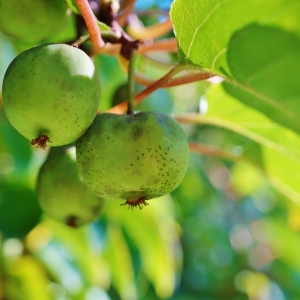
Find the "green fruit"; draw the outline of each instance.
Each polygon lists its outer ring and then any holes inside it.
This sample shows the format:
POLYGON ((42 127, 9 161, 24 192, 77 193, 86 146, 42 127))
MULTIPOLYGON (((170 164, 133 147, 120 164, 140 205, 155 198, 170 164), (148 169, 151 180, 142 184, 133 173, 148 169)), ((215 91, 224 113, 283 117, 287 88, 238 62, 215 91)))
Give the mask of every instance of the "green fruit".
POLYGON ((25 137, 41 148, 45 148, 47 141, 51 141, 53 146, 65 145, 74 141, 85 132, 92 122, 98 109, 100 98, 100 80, 91 59, 81 50, 74 47, 62 44, 45 44, 30 49, 23 52, 12 61, 5 74, 3 82, 3 102, 4 110, 11 124, 25 137))
POLYGON ((112 198, 125 199, 127 204, 140 207, 146 204, 145 200, 161 196, 169 193, 179 185, 185 174, 188 162, 188 145, 186 135, 178 123, 168 116, 153 112, 142 112, 131 115, 117 115, 105 113, 97 116, 89 129, 77 142, 77 161, 81 175, 88 187, 100 196, 106 198, 112 198))
POLYGON ((5 238, 20 238, 26 236, 29 232, 32 229, 39 223, 41 212, 37 199, 35 192, 26 186, 21 184, 11 183, 0 184, 0 231, 5 238))
POLYGON ((78 227, 94 220, 99 216, 103 204, 103 200, 94 194, 82 181, 79 175, 77 165, 75 159, 75 153, 71 154, 73 149, 75 152, 75 147, 71 148, 57 147, 59 148, 51 148, 48 156, 41 168, 39 172, 37 184, 37 193, 40 204, 44 212, 50 215, 49 216, 72 227, 78 227))
POLYGON ((0 0, 0 30, 13 37, 29 42, 43 41, 56 34, 66 25, 68 13, 66 1, 60 0, 41 0, 37 1, 31 0, 0 0))

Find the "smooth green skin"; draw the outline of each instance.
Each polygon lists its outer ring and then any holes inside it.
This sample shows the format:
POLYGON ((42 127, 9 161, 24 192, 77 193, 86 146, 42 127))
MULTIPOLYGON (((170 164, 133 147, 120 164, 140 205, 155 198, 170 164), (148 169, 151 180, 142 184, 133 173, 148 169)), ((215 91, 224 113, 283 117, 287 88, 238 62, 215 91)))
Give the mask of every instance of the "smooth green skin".
POLYGON ((25 51, 15 58, 9 66, 5 74, 3 82, 3 100, 4 110, 11 124, 24 136, 30 140, 34 139, 41 135, 45 135, 49 137, 52 142, 51 146, 65 145, 74 141, 85 132, 92 122, 96 114, 100 100, 100 80, 93 63, 89 57, 81 50, 74 47, 63 44, 44 44, 25 51))
POLYGON ((66 1, 62 0, 0 0, 0 30, 8 35, 27 42, 34 42, 43 41, 51 37, 56 34, 66 25, 68 13, 66 1))
POLYGON ((15 183, 1 183, 0 188, 0 233, 2 233, 5 238, 21 238, 25 236, 40 222, 41 212, 35 192, 28 187, 24 185, 15 183))
POLYGON ((51 148, 51 149, 47 158, 39 172, 36 191, 37 193, 40 205, 43 211, 53 218, 63 223, 76 227, 89 223, 99 217, 103 204, 103 200, 94 193, 84 184, 79 175, 78 168, 75 159, 75 152, 73 156, 71 150, 63 147, 51 148))
POLYGON ((163 114, 152 112, 143 112, 131 115, 117 115, 105 113, 97 116, 89 129, 77 142, 77 162, 81 176, 88 187, 100 196, 106 198, 115 198, 129 200, 134 200, 155 198, 169 193, 180 184, 186 172, 189 152, 187 138, 179 124, 171 118, 163 114))

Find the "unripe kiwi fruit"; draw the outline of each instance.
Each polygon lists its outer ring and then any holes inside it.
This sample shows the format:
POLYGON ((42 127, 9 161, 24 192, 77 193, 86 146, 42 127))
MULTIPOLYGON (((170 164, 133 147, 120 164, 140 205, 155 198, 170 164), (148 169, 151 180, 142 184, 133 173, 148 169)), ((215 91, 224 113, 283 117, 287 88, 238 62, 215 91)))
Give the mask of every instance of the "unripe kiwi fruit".
POLYGON ((86 53, 79 49, 65 44, 45 44, 25 50, 13 60, 6 71, 3 82, 3 102, 4 110, 11 124, 25 137, 41 148, 45 148, 47 140, 53 146, 65 145, 73 142, 87 130, 95 116, 100 102, 100 80, 93 63, 86 53))
POLYGON ((43 211, 51 217, 59 221, 72 227, 77 227, 88 223, 99 217, 104 201, 89 189, 81 179, 78 172, 78 168, 75 159, 75 147, 55 147, 50 149, 49 155, 40 169, 37 182, 37 193, 40 205, 43 211))
POLYGON ((185 174, 188 162, 188 144, 186 135, 180 125, 172 118, 164 114, 152 112, 141 112, 136 114, 126 115, 119 115, 104 113, 97 116, 91 126, 84 135, 79 138, 76 145, 77 149, 77 162, 81 176, 89 188, 102 197, 109 198, 124 199, 131 207, 146 205, 145 200, 158 197, 170 193, 179 185, 185 174))
POLYGON ((0 30, 13 37, 28 42, 35 42, 44 41, 56 34, 67 24, 68 9, 66 1, 58 0, 0 0, 0 30))

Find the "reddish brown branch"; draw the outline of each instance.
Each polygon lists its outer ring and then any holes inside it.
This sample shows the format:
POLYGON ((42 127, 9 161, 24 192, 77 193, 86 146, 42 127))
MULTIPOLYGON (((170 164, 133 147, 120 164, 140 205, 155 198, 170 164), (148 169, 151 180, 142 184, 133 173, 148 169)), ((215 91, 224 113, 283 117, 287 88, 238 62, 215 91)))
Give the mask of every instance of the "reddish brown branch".
POLYGON ((124 26, 126 24, 128 15, 132 12, 135 2, 135 0, 127 0, 122 2, 122 6, 124 6, 124 10, 117 16, 117 20, 120 26, 124 26))
MULTIPOLYGON (((140 102, 153 92, 164 85, 166 83, 181 70, 181 66, 177 66, 169 71, 167 74, 142 91, 135 95, 134 100, 134 105, 138 104, 140 102)), ((109 112, 112 113, 121 114, 125 112, 127 108, 127 101, 125 101, 110 109, 109 112)))
POLYGON ((216 148, 199 143, 193 142, 189 142, 189 148, 192 153, 213 157, 217 157, 225 159, 232 161, 236 161, 241 158, 240 157, 216 148))
POLYGON ((87 27, 88 33, 89 31, 91 41, 94 47, 98 48, 102 48, 105 44, 101 36, 100 30, 98 26, 96 17, 95 17, 91 8, 87 0, 75 0, 80 11, 85 21, 87 27))
POLYGON ((169 16, 168 16, 166 20, 160 23, 157 23, 148 27, 138 26, 135 24, 128 24, 127 30, 130 36, 136 39, 155 39, 160 37, 166 34, 172 30, 173 26, 173 24, 169 16))
MULTIPOLYGON (((197 72, 197 73, 184 74, 184 75, 177 76, 171 79, 167 82, 160 87, 166 88, 171 87, 172 87, 197 81, 204 80, 205 80, 212 77, 213 75, 206 73, 201 73, 197 72)), ((153 84, 156 80, 155 79, 151 79, 147 77, 141 73, 137 71, 136 72, 135 77, 135 81, 140 84, 145 86, 149 86, 153 84)))
MULTIPOLYGON (((142 54, 147 52, 156 51, 169 51, 176 52, 178 49, 177 42, 175 38, 169 38, 171 39, 167 39, 156 41, 151 44, 140 44, 137 50, 137 54, 142 54)), ((119 44, 113 44, 107 43, 104 47, 100 49, 96 49, 97 54, 105 54, 109 55, 116 56, 120 54, 121 45, 119 44)))

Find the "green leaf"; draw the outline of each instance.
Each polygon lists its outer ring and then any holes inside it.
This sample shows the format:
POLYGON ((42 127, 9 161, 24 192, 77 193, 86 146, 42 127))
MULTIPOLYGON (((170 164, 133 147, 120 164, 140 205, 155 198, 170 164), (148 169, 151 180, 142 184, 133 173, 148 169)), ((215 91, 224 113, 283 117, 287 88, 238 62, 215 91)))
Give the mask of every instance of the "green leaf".
POLYGON ((300 206, 300 188, 299 184, 300 172, 300 136, 288 129, 271 121, 263 114, 253 109, 248 107, 226 93, 223 86, 220 84, 213 87, 208 94, 207 97, 209 108, 207 114, 203 115, 196 115, 184 118, 186 120, 200 124, 209 124, 224 128, 235 132, 252 140, 260 145, 261 151, 262 163, 259 164, 246 158, 248 162, 252 163, 266 174, 274 186, 300 206))
POLYGON ((136 299, 136 290, 134 282, 134 274, 132 262, 128 246, 124 237, 122 233, 121 228, 117 222, 111 222, 108 227, 107 232, 108 237, 105 254, 105 258, 109 263, 110 269, 112 276, 113 284, 118 292, 122 299, 136 299))
MULTIPOLYGON (((177 232, 173 214, 174 210, 172 201, 169 196, 165 196, 148 201, 149 205, 144 209, 137 209, 129 210, 122 206, 118 205, 117 201, 107 201, 106 208, 106 212, 109 222, 106 256, 110 264, 114 283, 121 294, 132 291, 129 283, 133 280, 132 273, 132 263, 134 256, 130 257, 128 245, 124 239, 124 235, 136 246, 140 255, 142 272, 153 286, 157 295, 161 300, 170 297, 174 291, 176 277, 177 273, 181 267, 181 250, 179 246, 179 238, 177 232), (122 226, 124 233, 120 231, 122 226)), ((127 299, 134 299, 132 296, 127 299)))
POLYGON ((252 222, 251 231, 254 237, 255 236, 257 244, 263 243, 264 245, 268 245, 272 252, 275 257, 284 261, 294 269, 298 271, 300 270, 300 261, 297 249, 299 249, 300 245, 300 241, 298 233, 290 229, 286 224, 281 221, 274 218, 267 218, 267 217, 253 223, 252 222))
POLYGON ((212 1, 187 1, 177 0, 173 3, 171 14, 177 39, 179 44, 179 60, 181 64, 194 65, 207 72, 220 75, 228 81, 224 85, 227 92, 243 103, 264 113, 272 120, 293 130, 300 134, 300 124, 298 120, 300 116, 300 107, 298 103, 300 98, 300 90, 298 82, 298 72, 300 65, 300 41, 299 37, 300 25, 299 18, 295 18, 295 11, 300 11, 300 2, 294 0, 242 1, 234 0, 212 1))
POLYGON ((300 40, 297 35, 282 30, 277 28, 255 25, 251 25, 234 34, 229 44, 227 54, 228 67, 229 67, 228 81, 233 84, 225 83, 224 86, 227 92, 244 103, 264 113, 271 119, 300 133, 300 123, 298 122, 300 115, 300 107, 299 103, 300 95, 300 89, 298 73, 300 68, 300 40))
POLYGON ((174 216, 172 215, 173 207, 171 200, 168 196, 155 199, 148 201, 149 205, 146 209, 130 211, 121 215, 122 223, 127 234, 132 239, 139 249, 142 262, 142 267, 147 277, 154 285, 157 295, 161 298, 167 298, 171 296, 175 287, 176 266, 176 258, 178 265, 179 259, 174 251, 181 251, 177 248, 179 239, 176 232, 175 227, 174 216))
POLYGON ((179 56, 179 60, 181 64, 191 64, 211 70, 218 70, 220 66, 224 67, 226 64, 226 57, 227 47, 234 32, 252 23, 267 24, 279 23, 286 28, 295 30, 299 28, 299 21, 293 17, 293 13, 297 8, 299 12, 299 2, 295 0, 268 0, 264 1, 258 0, 247 0, 243 1, 237 0, 213 0, 209 1, 201 0, 196 1, 186 0, 175 0, 172 5, 171 10, 171 17, 174 24, 174 31, 180 47, 179 56))
POLYGON ((48 300, 52 299, 48 287, 50 283, 49 279, 45 271, 40 263, 36 259, 29 255, 25 255, 14 260, 10 263, 8 268, 8 272, 10 276, 7 278, 9 281, 7 285, 8 286, 7 293, 7 297, 11 299, 20 299, 43 300, 48 300))

